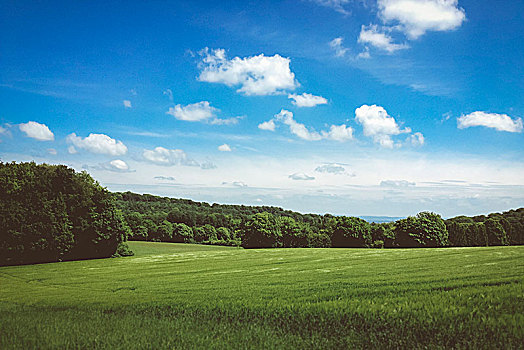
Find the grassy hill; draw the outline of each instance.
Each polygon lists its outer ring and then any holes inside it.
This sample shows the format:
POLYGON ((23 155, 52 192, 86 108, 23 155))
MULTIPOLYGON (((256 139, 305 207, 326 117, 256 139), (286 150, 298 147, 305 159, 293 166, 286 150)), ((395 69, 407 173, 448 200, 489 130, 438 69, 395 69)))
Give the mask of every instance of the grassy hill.
POLYGON ((0 267, 0 349, 99 348, 322 348, 397 348, 401 347, 518 348, 522 346, 524 317, 523 279, 524 275, 524 246, 379 250, 371 249, 245 249, 226 247, 167 243, 129 242, 136 255, 128 258, 90 260, 22 266, 0 267))

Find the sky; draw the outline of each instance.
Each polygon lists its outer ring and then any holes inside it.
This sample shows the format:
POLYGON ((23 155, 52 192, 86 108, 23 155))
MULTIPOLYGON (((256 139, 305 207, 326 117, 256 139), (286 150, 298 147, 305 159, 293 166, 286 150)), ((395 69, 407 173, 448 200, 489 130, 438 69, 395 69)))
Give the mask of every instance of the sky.
POLYGON ((447 217, 503 211, 524 206, 524 1, 510 0, 495 4, 486 0, 375 0, 211 1, 0 1, 0 160, 67 165, 88 173, 111 191, 131 191, 216 203, 277 206, 306 213, 353 215, 409 216, 428 209, 447 217))

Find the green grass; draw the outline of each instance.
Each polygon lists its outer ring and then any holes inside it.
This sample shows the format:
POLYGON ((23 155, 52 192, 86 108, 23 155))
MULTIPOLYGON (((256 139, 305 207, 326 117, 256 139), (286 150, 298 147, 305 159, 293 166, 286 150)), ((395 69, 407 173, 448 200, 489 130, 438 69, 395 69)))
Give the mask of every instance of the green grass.
POLYGON ((328 349, 351 348, 523 348, 524 332, 524 246, 510 247, 382 250, 364 249, 284 249, 244 250, 239 248, 161 243, 129 242, 135 257, 44 264, 28 266, 0 267, 0 349, 111 348, 181 348, 185 349, 308 348, 328 349))

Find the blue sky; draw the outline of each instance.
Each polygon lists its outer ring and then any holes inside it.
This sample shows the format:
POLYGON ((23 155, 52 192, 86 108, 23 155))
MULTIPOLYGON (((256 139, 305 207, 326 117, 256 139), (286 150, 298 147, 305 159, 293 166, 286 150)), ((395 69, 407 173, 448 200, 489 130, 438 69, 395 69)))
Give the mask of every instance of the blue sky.
POLYGON ((304 212, 404 216, 431 209, 445 216, 486 213, 524 206, 524 131, 524 3, 514 0, 495 5, 490 1, 420 0, 307 0, 301 1, 208 2, 204 1, 103 1, 47 2, 0 1, 0 159, 64 164, 86 171, 110 190, 129 190, 212 202, 258 205, 275 205, 304 212))

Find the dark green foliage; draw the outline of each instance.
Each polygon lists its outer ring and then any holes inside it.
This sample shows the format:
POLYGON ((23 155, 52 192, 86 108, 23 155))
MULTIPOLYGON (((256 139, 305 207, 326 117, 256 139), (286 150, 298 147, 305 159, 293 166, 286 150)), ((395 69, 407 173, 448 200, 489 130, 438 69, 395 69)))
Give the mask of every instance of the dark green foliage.
POLYGON ((435 247, 446 246, 448 243, 448 232, 445 224, 440 215, 430 212, 420 212, 415 217, 411 217, 397 221, 395 226, 395 244, 400 247, 435 247))
POLYGON ((243 229, 242 244, 243 248, 263 248, 278 247, 282 245, 281 240, 282 235, 280 229, 274 216, 266 212, 258 213, 252 216, 251 220, 246 222, 243 229))
POLYGON ((86 173, 77 173, 72 169, 62 165, 57 166, 31 163, 0 163, 0 237, 0 264, 20 264, 80 259, 108 257, 114 254, 119 243, 126 239, 127 226, 115 206, 112 194, 98 184, 86 173))
POLYGON ((364 220, 356 217, 348 217, 342 216, 340 217, 332 218, 328 225, 333 247, 364 247, 370 244, 372 239, 371 232, 371 225, 364 220))
POLYGON ((120 242, 117 247, 117 249, 115 253, 115 256, 119 256, 123 257, 128 256, 134 256, 134 253, 130 248, 126 242, 120 242))
MULTIPOLYGON (((246 224, 250 222, 256 214, 264 213, 271 217, 276 229, 258 243, 278 247, 377 247, 383 244, 385 248, 423 246, 427 247, 448 245, 455 246, 487 246, 489 235, 493 244, 524 244, 524 209, 514 210, 505 213, 486 216, 477 216, 473 218, 462 216, 447 220, 444 228, 440 216, 430 213, 422 213, 412 219, 403 219, 396 222, 369 224, 362 219, 342 216, 307 214, 302 214, 275 207, 213 204, 195 202, 190 200, 161 197, 146 194, 142 195, 127 192, 115 194, 118 206, 122 211, 132 232, 131 240, 159 240, 169 242, 195 242, 218 245, 241 245, 242 237, 251 237, 245 234, 246 224), (489 219, 499 221, 506 234, 506 240, 498 225, 490 225, 487 232, 484 222, 489 219), (173 224, 173 234, 171 238, 164 234, 166 221, 173 224), (493 228, 497 232, 488 232, 493 228), (449 240, 445 235, 449 231, 449 240), (400 238, 395 236, 400 233, 400 238), (164 228, 159 230, 163 224, 164 228)), ((249 242, 243 246, 250 246, 249 242)))
POLYGON ((524 244, 524 207, 516 210, 512 210, 502 213, 493 213, 486 216, 477 216, 473 218, 462 216, 446 220, 446 225, 448 229, 450 238, 450 244, 454 246, 476 246, 499 245, 520 245, 524 244))

